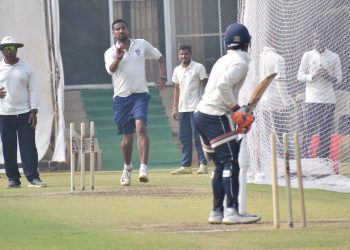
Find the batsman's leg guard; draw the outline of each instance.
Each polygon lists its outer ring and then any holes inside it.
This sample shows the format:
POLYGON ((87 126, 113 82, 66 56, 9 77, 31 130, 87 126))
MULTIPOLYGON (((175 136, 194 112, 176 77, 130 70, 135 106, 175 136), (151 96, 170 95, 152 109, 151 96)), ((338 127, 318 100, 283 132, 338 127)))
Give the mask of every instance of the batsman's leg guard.
POLYGON ((213 200, 213 210, 219 211, 223 211, 223 201, 225 196, 225 192, 223 184, 223 167, 217 165, 214 170, 212 174, 212 180, 213 200))
POLYGON ((238 174, 239 170, 237 170, 237 167, 235 167, 232 161, 231 161, 224 163, 223 179, 223 183, 225 191, 226 199, 226 205, 228 208, 237 207, 238 205, 238 187, 239 189, 238 180, 238 174))
POLYGON ((233 198, 233 207, 236 207, 238 210, 238 205, 239 187, 239 174, 240 170, 239 168, 238 161, 237 160, 233 160, 231 164, 232 164, 231 177, 231 186, 233 198))

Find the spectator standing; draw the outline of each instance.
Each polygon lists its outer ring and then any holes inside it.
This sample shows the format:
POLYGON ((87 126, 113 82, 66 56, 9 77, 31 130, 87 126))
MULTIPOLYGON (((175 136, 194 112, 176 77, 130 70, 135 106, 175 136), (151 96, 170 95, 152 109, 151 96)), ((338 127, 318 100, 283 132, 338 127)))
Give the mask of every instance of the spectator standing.
POLYGON ((208 174, 207 163, 201 144, 199 135, 194 125, 194 113, 204 91, 205 86, 208 80, 206 70, 203 65, 192 60, 192 50, 190 45, 182 45, 179 49, 179 59, 181 63, 174 69, 173 74, 172 81, 175 86, 174 91, 174 95, 172 116, 174 119, 179 121, 179 137, 182 147, 182 167, 171 172, 172 175, 187 174, 192 174, 191 163, 192 165, 193 142, 193 138, 195 145, 199 167, 196 173, 199 174, 208 174))
POLYGON ((312 136, 318 134, 320 138, 320 142, 317 154, 318 157, 323 158, 329 157, 330 139, 331 136, 334 132, 334 115, 336 103, 335 86, 340 84, 342 80, 342 74, 341 63, 339 55, 327 49, 326 42, 327 37, 321 32, 317 31, 314 35, 314 49, 303 54, 300 65, 297 77, 298 81, 306 83, 305 90, 305 101, 303 109, 305 128, 305 143, 301 149, 308 152, 308 150, 312 136))

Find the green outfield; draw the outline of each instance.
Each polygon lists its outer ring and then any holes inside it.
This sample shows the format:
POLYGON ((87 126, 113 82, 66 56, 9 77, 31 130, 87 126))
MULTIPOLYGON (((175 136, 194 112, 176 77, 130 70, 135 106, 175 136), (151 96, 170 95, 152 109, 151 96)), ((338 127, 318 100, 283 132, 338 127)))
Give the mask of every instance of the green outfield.
MULTIPOLYGON (((283 187, 279 187, 281 223, 281 229, 272 229, 272 207, 271 186, 263 185, 248 185, 248 210, 252 213, 257 213, 262 216, 262 222, 250 225, 208 225, 207 220, 211 205, 210 175, 171 176, 168 170, 150 171, 150 182, 146 184, 138 183, 134 173, 132 187, 120 187, 119 182, 120 172, 97 172, 95 178, 96 191, 69 192, 70 179, 68 173, 43 173, 41 178, 48 183, 48 187, 43 189, 31 189, 26 187, 26 181, 22 179, 22 188, 9 190, 5 188, 7 181, 5 175, 0 176, 0 249, 170 249, 350 249, 350 194, 316 190, 305 190, 306 211, 308 223, 307 228, 301 228, 297 189, 292 191, 295 228, 287 229, 286 216, 285 192, 283 187)), ((80 178, 78 173, 76 177, 78 188, 80 178)), ((89 176, 87 175, 85 184, 89 185, 89 176)))

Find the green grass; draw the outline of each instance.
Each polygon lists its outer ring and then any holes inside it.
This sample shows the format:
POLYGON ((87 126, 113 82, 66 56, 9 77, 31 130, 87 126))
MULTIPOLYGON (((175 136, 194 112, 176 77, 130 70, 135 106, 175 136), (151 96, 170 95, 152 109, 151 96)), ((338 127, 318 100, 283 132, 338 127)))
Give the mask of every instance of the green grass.
MULTIPOLYGON (((202 175, 171 176, 168 170, 157 170, 150 173, 150 183, 144 184, 138 183, 134 173, 132 187, 120 187, 119 182, 120 172, 97 172, 95 178, 96 191, 69 192, 69 173, 43 173, 42 178, 50 185, 43 189, 31 189, 26 187, 26 181, 22 179, 22 189, 5 189, 7 181, 3 174, 0 179, 0 250, 13 249, 350 249, 350 194, 307 189, 305 192, 306 208, 308 224, 307 228, 301 228, 299 207, 297 190, 293 190, 293 213, 296 226, 292 229, 287 228, 286 211, 283 186, 279 188, 281 223, 281 229, 272 229, 272 213, 271 186, 248 184, 248 207, 250 212, 262 215, 262 221, 253 225, 208 225, 207 220, 211 205, 210 175, 202 175)), ((80 177, 77 172, 76 180, 78 190, 80 177)), ((87 175, 85 184, 89 185, 89 176, 87 175)))

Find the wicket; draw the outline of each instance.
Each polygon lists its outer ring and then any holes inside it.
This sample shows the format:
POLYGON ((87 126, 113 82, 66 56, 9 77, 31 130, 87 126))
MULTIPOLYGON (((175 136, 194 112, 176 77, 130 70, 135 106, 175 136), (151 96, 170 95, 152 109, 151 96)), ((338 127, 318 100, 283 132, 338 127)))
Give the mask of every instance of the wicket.
MULTIPOLYGON (((271 143, 271 151, 272 173, 272 181, 273 215, 274 228, 279 228, 280 226, 279 204, 278 195, 277 167, 276 146, 276 138, 275 134, 271 133, 270 137, 271 143)), ((288 213, 288 223, 289 229, 293 227, 292 201, 291 193, 290 178, 290 173, 289 150, 288 136, 285 132, 283 135, 283 151, 285 172, 286 190, 286 197, 288 213)), ((299 141, 297 132, 294 133, 295 157, 297 175, 299 195, 300 208, 302 219, 302 227, 306 227, 306 215, 305 210, 304 191, 303 187, 301 162, 300 157, 299 145, 299 141)))
POLYGON ((81 191, 85 191, 85 154, 90 152, 90 182, 91 190, 94 190, 94 186, 95 154, 95 126, 92 120, 90 123, 90 136, 89 141, 90 146, 88 150, 87 147, 86 129, 84 121, 82 122, 80 127, 81 131, 80 140, 80 145, 79 142, 79 137, 76 133, 74 123, 70 123, 70 152, 71 184, 70 188, 72 192, 75 191, 75 177, 76 157, 76 153, 80 154, 80 162, 81 184, 81 191))

